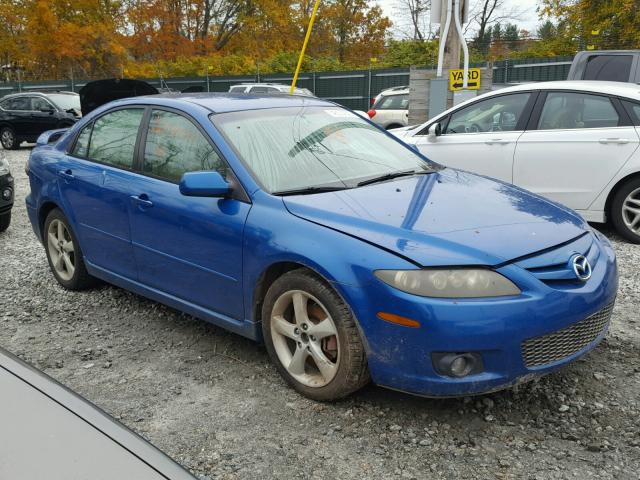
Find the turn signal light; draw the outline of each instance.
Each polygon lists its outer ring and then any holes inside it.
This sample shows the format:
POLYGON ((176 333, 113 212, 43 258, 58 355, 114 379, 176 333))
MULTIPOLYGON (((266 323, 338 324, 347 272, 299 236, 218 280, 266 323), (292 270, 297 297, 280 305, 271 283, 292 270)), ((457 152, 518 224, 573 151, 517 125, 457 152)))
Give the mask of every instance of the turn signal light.
POLYGON ((368 109, 367 115, 370 117, 368 118, 373 118, 376 114, 376 110, 372 109, 371 109, 369 111, 368 109))
POLYGON ((414 328, 419 328, 420 324, 418 321, 404 317, 398 315, 385 312, 378 312, 377 317, 385 321, 399 325, 414 328))

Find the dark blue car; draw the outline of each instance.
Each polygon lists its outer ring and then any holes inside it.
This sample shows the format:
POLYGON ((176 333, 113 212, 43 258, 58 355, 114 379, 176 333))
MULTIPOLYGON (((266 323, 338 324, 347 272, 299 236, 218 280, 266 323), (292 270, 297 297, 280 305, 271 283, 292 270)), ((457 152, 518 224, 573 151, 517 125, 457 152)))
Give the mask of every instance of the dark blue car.
POLYGON ((596 346, 606 333, 617 290, 617 263, 610 243, 571 211, 525 191, 487 178, 438 166, 357 115, 334 104, 310 97, 227 95, 144 96, 110 103, 92 112, 70 129, 43 134, 28 163, 31 192, 26 201, 34 231, 44 244, 54 278, 67 289, 84 289, 101 279, 166 304, 263 343, 281 374, 295 389, 313 399, 330 400, 345 396, 369 382, 420 395, 441 396, 472 394, 503 388, 566 365, 596 346))

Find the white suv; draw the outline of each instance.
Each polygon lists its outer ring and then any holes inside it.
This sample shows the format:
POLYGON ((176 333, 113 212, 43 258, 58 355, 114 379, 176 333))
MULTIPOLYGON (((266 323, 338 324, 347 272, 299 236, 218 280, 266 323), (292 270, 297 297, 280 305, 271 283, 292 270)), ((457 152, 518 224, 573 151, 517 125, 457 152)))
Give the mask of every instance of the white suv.
POLYGON ((409 86, 398 86, 383 91, 375 98, 374 103, 370 110, 367 112, 372 122, 376 123, 386 129, 391 129, 408 126, 409 86))
MULTIPOLYGON (((290 90, 290 85, 279 84, 275 83, 244 83, 242 84, 230 86, 229 93, 275 94, 282 93, 288 94, 290 90)), ((305 88, 296 88, 294 90, 294 94, 298 95, 313 96, 312 92, 305 88)))

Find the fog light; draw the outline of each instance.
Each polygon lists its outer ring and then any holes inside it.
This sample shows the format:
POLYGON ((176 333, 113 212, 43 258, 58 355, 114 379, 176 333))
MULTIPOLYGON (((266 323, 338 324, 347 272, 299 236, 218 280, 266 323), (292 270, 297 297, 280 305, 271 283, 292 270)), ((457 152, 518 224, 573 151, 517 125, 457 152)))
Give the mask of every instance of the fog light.
POLYGON ((2 190, 2 198, 7 201, 11 200, 13 191, 12 190, 12 189, 8 187, 2 190))
POLYGON ((446 352, 435 352, 431 354, 435 371, 441 375, 450 377, 461 378, 469 375, 483 372, 484 368, 481 355, 477 353, 469 352, 458 353, 446 352))
POLYGON ((473 367, 473 361, 469 360, 466 356, 458 356, 451 363, 450 369, 452 374, 457 377, 463 377, 469 374, 473 367))

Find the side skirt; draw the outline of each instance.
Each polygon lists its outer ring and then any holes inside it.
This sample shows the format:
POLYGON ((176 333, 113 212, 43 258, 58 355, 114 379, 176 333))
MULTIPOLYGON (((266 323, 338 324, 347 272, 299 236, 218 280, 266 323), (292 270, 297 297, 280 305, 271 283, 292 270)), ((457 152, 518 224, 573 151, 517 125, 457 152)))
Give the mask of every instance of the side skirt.
POLYGON ((95 265, 89 262, 85 258, 85 263, 88 271, 91 275, 103 280, 108 283, 112 284, 181 311, 225 329, 253 340, 258 340, 261 331, 260 324, 246 320, 240 321, 204 308, 195 304, 188 302, 174 296, 132 280, 95 265))

